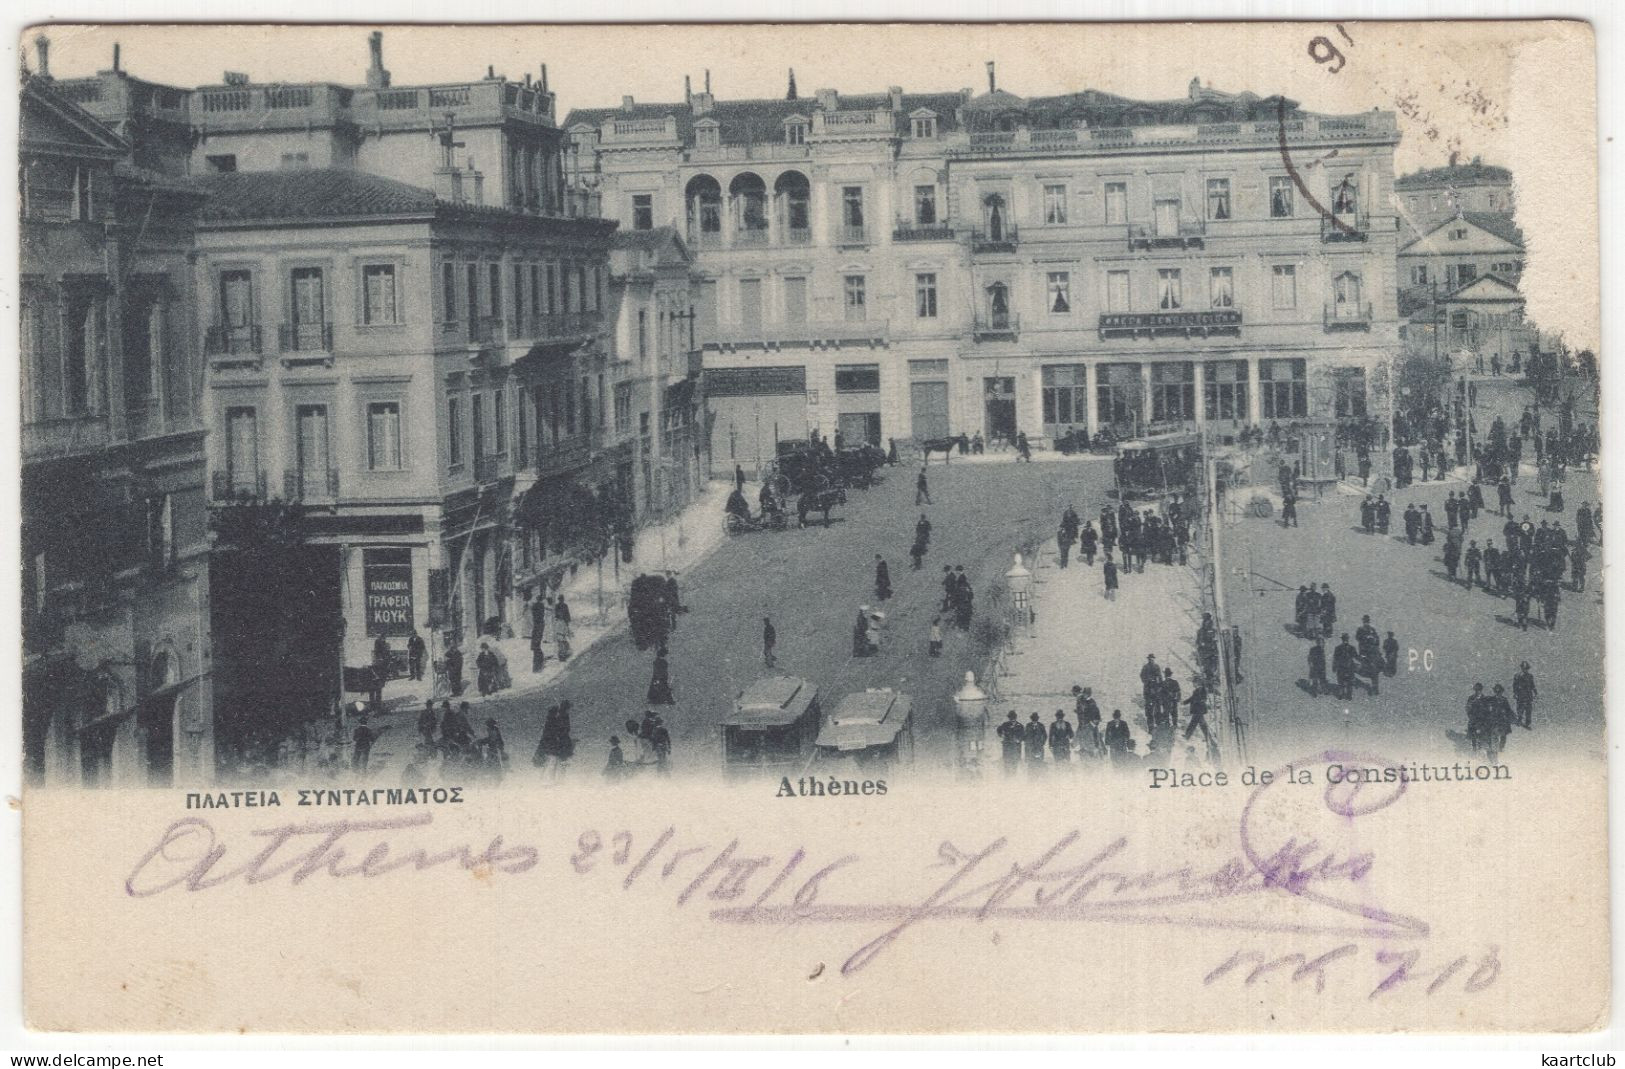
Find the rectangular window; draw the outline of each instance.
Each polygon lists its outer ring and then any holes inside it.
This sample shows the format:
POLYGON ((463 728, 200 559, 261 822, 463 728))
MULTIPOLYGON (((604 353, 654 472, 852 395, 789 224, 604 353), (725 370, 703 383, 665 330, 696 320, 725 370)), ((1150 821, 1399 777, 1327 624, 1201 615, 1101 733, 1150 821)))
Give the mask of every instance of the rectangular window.
POLYGON ((797 276, 783 279, 785 322, 790 323, 806 323, 808 311, 807 298, 807 278, 797 276))
POLYGON ((329 433, 328 414, 326 405, 297 405, 295 410, 296 432, 295 440, 296 466, 300 481, 301 495, 326 488, 326 475, 329 465, 329 433))
POLYGON ((1367 414, 1365 373, 1364 368, 1333 368, 1334 402, 1334 413, 1339 418, 1364 418, 1367 414))
POLYGON ((1182 282, 1180 269, 1158 269, 1159 295, 1159 308, 1163 310, 1179 310, 1182 306, 1182 282))
POLYGON ((637 351, 639 362, 645 361, 647 357, 648 332, 647 309, 639 309, 637 313, 637 351))
POLYGON ((1188 362, 1169 363, 1153 364, 1151 368, 1153 413, 1151 418, 1155 421, 1183 421, 1195 419, 1194 393, 1194 366, 1188 362))
POLYGON ((918 185, 914 187, 915 223, 919 226, 931 226, 937 223, 936 197, 936 187, 932 185, 918 185))
POLYGON ((525 302, 524 269, 522 264, 515 262, 512 266, 512 284, 511 295, 513 307, 514 323, 516 330, 520 328, 525 317, 526 307, 525 302))
POLYGON ((363 322, 367 325, 379 325, 398 323, 398 304, 396 282, 396 267, 392 264, 369 264, 362 267, 363 293, 363 322))
POLYGON ((463 463, 463 441, 464 437, 461 398, 453 396, 447 399, 448 465, 454 469, 463 463))
POLYGON ((486 456, 485 441, 486 434, 484 396, 478 392, 471 394, 470 405, 471 454, 476 466, 486 456))
POLYGON ((167 493, 147 498, 146 528, 147 532, 147 559, 154 568, 167 568, 175 562, 175 552, 172 496, 167 493))
POLYGON ((368 429, 368 465, 370 470, 377 471, 399 470, 402 466, 400 402, 370 402, 367 409, 368 429))
POLYGON ((1427 264, 1424 264, 1411 266, 1411 283, 1414 285, 1429 285, 1429 273, 1427 264))
POLYGON ((1460 286, 1472 281, 1477 277, 1476 265, 1472 263, 1461 263, 1456 265, 1457 269, 1456 285, 1460 286))
POLYGON ((1274 265, 1272 269, 1272 306, 1276 309, 1292 309, 1297 307, 1295 265, 1274 265))
POLYGON ((492 417, 493 431, 492 435, 493 449, 496 454, 504 454, 508 450, 506 391, 502 389, 498 389, 493 392, 492 405, 492 417))
POLYGON ((1210 307, 1217 309, 1227 309, 1234 307, 1233 269, 1229 267, 1215 267, 1210 269, 1210 307))
POLYGON ((785 140, 787 145, 801 145, 805 144, 807 126, 803 123, 788 123, 785 128, 785 140))
POLYGON ((1060 315, 1071 314, 1070 286, 1070 272, 1047 272, 1047 309, 1052 314, 1060 315))
POLYGON ((94 179, 92 170, 85 167, 74 167, 71 218, 76 221, 88 221, 94 219, 94 179))
POLYGON ((1046 435, 1064 434, 1075 426, 1084 425, 1087 421, 1086 368, 1082 365, 1049 365, 1042 368, 1042 416, 1046 435))
POLYGON ((252 273, 247 270, 228 270, 220 273, 220 312, 222 325, 233 333, 251 328, 256 320, 252 273))
POLYGON ((1207 215, 1210 220, 1227 220, 1231 218, 1230 190, 1230 182, 1228 178, 1211 178, 1206 181, 1207 199, 1207 215))
POLYGON ((858 186, 845 186, 842 192, 842 224, 850 231, 861 232, 865 225, 863 198, 863 188, 858 186))
POLYGON ((502 276, 500 263, 493 262, 488 265, 487 314, 491 317, 496 318, 502 316, 502 276))
POLYGON ((880 370, 878 364, 861 364, 859 365, 837 365, 835 371, 835 388, 837 393, 871 393, 880 391, 880 370))
POLYGON ((227 478, 233 495, 240 493, 257 494, 259 473, 257 413, 254 407, 231 407, 226 410, 227 439, 226 444, 226 456, 227 478))
POLYGON ((1043 190, 1044 216, 1045 223, 1051 225, 1065 225, 1068 220, 1067 192, 1065 185, 1044 185, 1043 190))
POLYGON ((541 272, 539 264, 531 263, 529 267, 530 301, 530 309, 533 316, 539 315, 544 312, 543 301, 543 296, 541 284, 541 272))
POLYGON ((762 324, 762 280, 758 278, 739 279, 739 320, 741 327, 747 331, 759 330, 762 324))
POLYGON ((850 321, 863 321, 867 319, 866 300, 866 281, 863 275, 849 275, 844 277, 844 300, 845 320, 850 321))
POLYGON ((937 308, 937 278, 935 273, 918 273, 916 277, 916 312, 918 318, 936 318, 938 313, 937 308))
POLYGON ((1209 361, 1204 368, 1205 415, 1208 420, 1247 420, 1249 412, 1247 398, 1247 373, 1245 361, 1209 361))
POLYGON ((1167 198, 1157 200, 1154 204, 1154 222, 1156 234, 1161 237, 1177 237, 1179 233, 1180 203, 1179 199, 1167 198))
POLYGON ((1301 359, 1265 359, 1259 361, 1259 373, 1263 418, 1268 419, 1283 419, 1306 418, 1307 404, 1305 361, 1301 359))
POLYGON ((1104 201, 1105 223, 1110 224, 1121 224, 1127 222, 1127 184, 1123 182, 1107 182, 1104 187, 1104 201))
POLYGON ((456 323, 458 316, 458 308, 456 278, 456 264, 450 261, 444 261, 441 266, 441 290, 442 320, 446 323, 456 323))
POLYGON ((1128 271, 1108 271, 1107 276, 1106 311, 1111 312, 1130 312, 1130 280, 1128 271))
POLYGON ((643 231, 653 229, 653 215, 652 194, 634 194, 632 198, 633 229, 643 231))
POLYGON ((631 430, 632 390, 632 383, 620 383, 615 386, 613 401, 613 413, 615 432, 620 435, 626 434, 631 430))
POLYGON ((1294 191, 1292 179, 1288 176, 1271 176, 1269 182, 1270 214, 1272 218, 1291 218, 1294 213, 1294 191))
POLYGON ((465 295, 468 325, 471 330, 477 324, 480 317, 479 310, 479 281, 478 264, 470 263, 466 265, 465 275, 466 291, 465 295))
POLYGON ((936 119, 931 117, 920 117, 912 119, 912 136, 917 139, 930 139, 936 137, 936 119))

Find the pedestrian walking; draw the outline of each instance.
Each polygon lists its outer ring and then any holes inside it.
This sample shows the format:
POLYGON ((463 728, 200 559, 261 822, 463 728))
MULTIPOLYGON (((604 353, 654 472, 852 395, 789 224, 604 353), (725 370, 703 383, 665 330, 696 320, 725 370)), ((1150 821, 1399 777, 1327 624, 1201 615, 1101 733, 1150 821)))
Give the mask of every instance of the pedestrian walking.
POLYGON ((1318 696, 1330 689, 1328 684, 1326 654, 1323 640, 1317 637, 1309 649, 1307 658, 1310 694, 1318 696))
POLYGON ((1070 552, 1073 540, 1071 532, 1063 525, 1057 532, 1058 561, 1060 569, 1067 569, 1070 552))
POLYGON ((408 640, 407 648, 408 654, 409 676, 412 681, 421 681, 424 676, 426 653, 426 645, 420 633, 414 628, 408 640))
POLYGON ((646 702, 652 705, 674 705, 675 701, 670 682, 668 652, 666 645, 661 645, 657 649, 652 668, 651 680, 647 689, 646 702))
POLYGON ((1296 503, 1296 498, 1294 494, 1288 493, 1282 497, 1282 528, 1289 526, 1294 527, 1299 527, 1296 503))
POLYGON ((481 697, 486 697, 495 691, 496 658, 487 642, 481 642, 480 651, 476 656, 477 688, 481 697))
POLYGON ((1025 745, 1025 754, 1029 772, 1033 774, 1041 773, 1043 769, 1044 754, 1048 740, 1048 733, 1037 712, 1033 712, 1025 729, 1024 737, 1025 745))
POLYGON ((762 641, 764 665, 770 669, 776 666, 775 652, 776 642, 776 631, 770 617, 763 616, 763 624, 762 641))
POLYGON ((1097 550, 1099 537, 1091 522, 1085 521, 1078 536, 1080 553, 1086 565, 1092 567, 1097 550))
POLYGON ((417 729, 423 740, 424 745, 432 749, 434 744, 437 726, 437 719, 432 699, 426 701, 424 709, 420 712, 417 723, 417 729))
POLYGON ((928 635, 928 645, 929 655, 934 658, 940 657, 943 646, 943 636, 940 616, 935 616, 931 622, 928 635))
POLYGON ((1030 463, 1032 459, 1031 451, 1027 436, 1025 431, 1019 431, 1017 435, 1016 444, 1018 455, 1018 460, 1030 463))
POLYGON ((915 505, 932 503, 929 491, 927 477, 925 469, 923 465, 916 479, 916 498, 915 505))
POLYGON ((1118 569, 1109 552, 1104 556, 1103 567, 1104 595, 1106 600, 1114 600, 1118 589, 1118 569))
POLYGON ((1020 765, 1025 737, 1025 729, 1018 719, 1017 713, 1013 710, 1008 712, 1006 721, 999 725, 996 734, 1000 740, 1005 773, 1012 776, 1020 765))
POLYGON ((1390 677, 1397 676, 1398 659, 1400 648, 1393 632, 1388 631, 1382 645, 1386 674, 1390 677))
POLYGON ((571 610, 567 603, 565 595, 561 592, 554 603, 553 609, 555 629, 556 655, 561 662, 568 660, 571 654, 571 641, 573 633, 571 610))
POLYGON ((1067 721, 1063 710, 1056 710, 1054 720, 1048 730, 1048 741, 1052 761, 1056 763, 1066 763, 1071 761, 1072 744, 1076 731, 1067 721))

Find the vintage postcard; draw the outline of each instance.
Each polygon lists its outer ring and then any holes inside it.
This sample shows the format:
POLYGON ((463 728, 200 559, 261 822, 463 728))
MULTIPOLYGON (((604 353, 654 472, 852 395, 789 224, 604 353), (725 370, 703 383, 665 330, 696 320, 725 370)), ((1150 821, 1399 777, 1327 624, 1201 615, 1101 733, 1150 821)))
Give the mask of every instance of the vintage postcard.
POLYGON ((20 681, 26 1023, 38 1031, 387 1033, 1588 1032, 1610 1015, 1595 40, 1585 22, 777 25, 39 25, 25 32, 19 97, 20 681))

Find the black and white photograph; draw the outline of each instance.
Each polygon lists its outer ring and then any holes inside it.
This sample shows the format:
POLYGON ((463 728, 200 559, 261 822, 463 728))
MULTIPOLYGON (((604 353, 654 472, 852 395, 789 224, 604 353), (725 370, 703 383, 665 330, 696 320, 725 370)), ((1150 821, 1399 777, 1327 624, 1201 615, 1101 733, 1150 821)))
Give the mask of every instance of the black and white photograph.
MULTIPOLYGON (((134 806, 105 871, 129 901, 193 901, 253 844, 224 830, 292 821, 632 813, 623 846, 608 815, 538 865, 651 880, 685 836, 714 851, 736 818, 765 835, 784 812, 874 823, 939 798, 930 855, 980 885, 1021 858, 982 859, 947 826, 960 808, 1099 837, 1118 807, 1157 806, 1159 872, 1241 809, 1241 880, 1260 879, 1254 913, 1328 906, 1299 882, 1362 878, 1302 848, 1287 878, 1254 838, 1271 779, 1351 821, 1403 794, 1495 841, 1504 806, 1533 818, 1536 765, 1567 768, 1588 857, 1606 897, 1603 420, 1592 40, 1586 23, 1323 23, 1209 25, 65 25, 30 26, 19 41, 20 706, 23 792, 85 814, 134 806)), ((1606 915, 1570 991, 1458 1026, 1453 1001, 1520 980, 1516 956, 1425 949, 1440 994, 1413 1019, 1453 1027, 1574 1030, 1607 992, 1606 915)), ((832 976, 894 967, 852 924, 889 915, 830 890, 778 907, 783 931, 852 941, 829 961, 832 976)), ((1339 899, 1351 948, 1380 955, 1430 926, 1339 899)), ((1219 956, 1187 969, 1198 990, 1239 1000, 1264 970, 1219 956)), ((757 937, 764 919, 707 903, 721 940, 757 937)), ((1296 1028, 1386 1028, 1324 1007, 1287 1013, 1296 1028)), ((1252 925, 1152 915, 1207 906, 1114 902, 1146 924, 1252 925)), ((1476 856, 1508 878, 1559 862, 1476 856)), ((469 869, 508 881, 497 844, 469 869)), ((206 1007, 156 1026, 212 1029, 206 1007)), ((1100 909, 1066 939, 1102 937, 1100 909)), ((838 1027, 803 1014, 782 1027, 838 1027)))

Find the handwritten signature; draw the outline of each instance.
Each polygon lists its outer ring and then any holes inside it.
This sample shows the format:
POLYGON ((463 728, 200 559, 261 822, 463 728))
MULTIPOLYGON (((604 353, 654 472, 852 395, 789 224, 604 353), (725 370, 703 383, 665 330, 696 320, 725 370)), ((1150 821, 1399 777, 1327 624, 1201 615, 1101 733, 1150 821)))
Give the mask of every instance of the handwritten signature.
MULTIPOLYGON (((950 871, 923 895, 875 902, 854 889, 862 875, 873 875, 857 852, 817 859, 804 847, 758 854, 734 838, 718 848, 703 842, 687 846, 674 825, 645 840, 625 830, 606 837, 591 828, 579 835, 565 862, 580 877, 613 870, 624 892, 653 882, 674 888, 679 909, 698 897, 710 905, 709 919, 730 925, 882 925, 843 962, 846 976, 866 969, 912 931, 925 925, 968 920, 1154 925, 1334 939, 1342 944, 1315 957, 1300 953, 1274 957, 1243 947, 1206 976, 1204 984, 1239 975, 1247 985, 1281 972, 1323 988, 1326 968, 1355 955, 1361 941, 1375 941, 1377 964, 1395 967, 1373 995, 1420 976, 1414 950, 1393 947, 1429 935, 1428 922, 1375 903, 1367 878, 1378 864, 1373 851, 1333 847, 1266 812, 1285 776, 1252 791, 1240 813, 1237 853, 1208 863, 1134 864, 1135 841, 1124 833, 1093 840, 1077 829, 1062 831, 1037 855, 1018 852, 1004 835, 969 850, 942 840, 926 868, 950 871), (1289 916, 1269 903, 1285 899, 1310 906, 1289 916)), ((491 875, 518 876, 542 863, 542 850, 495 836, 483 846, 397 845, 399 835, 430 828, 435 813, 424 811, 390 818, 291 823, 252 832, 258 841, 249 853, 228 845, 201 817, 178 819, 136 863, 124 882, 127 895, 146 898, 179 888, 192 892, 285 879, 296 885, 316 876, 365 879, 450 867, 491 875)), ((1321 799, 1341 830, 1338 837, 1355 841, 1355 821, 1399 801, 1406 782, 1376 784, 1344 782, 1327 786, 1321 799)), ((1327 751, 1293 763, 1389 764, 1369 755, 1327 751)), ((1486 987, 1500 971, 1492 952, 1471 974, 1467 991, 1486 987)), ((1469 964, 1464 956, 1441 967, 1428 988, 1429 993, 1469 964)))

